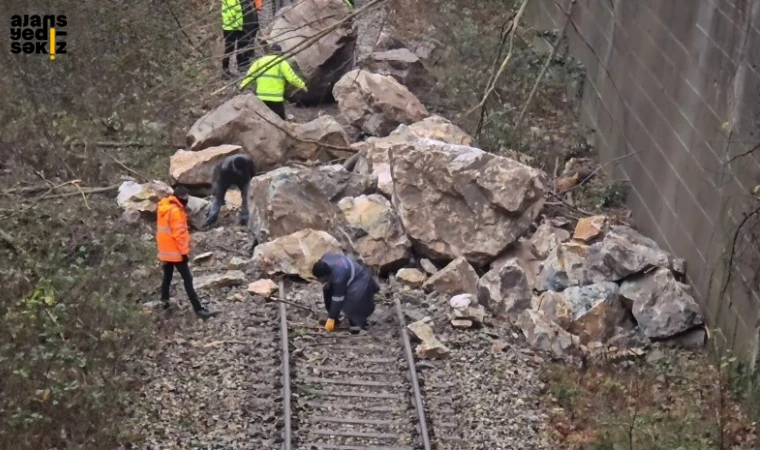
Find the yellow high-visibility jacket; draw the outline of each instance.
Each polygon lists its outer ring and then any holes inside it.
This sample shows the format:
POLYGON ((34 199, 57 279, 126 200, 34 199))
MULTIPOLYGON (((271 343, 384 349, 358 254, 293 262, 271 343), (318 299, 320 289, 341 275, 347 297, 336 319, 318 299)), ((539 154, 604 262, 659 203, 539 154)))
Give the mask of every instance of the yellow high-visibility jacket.
POLYGON ((239 0, 222 0, 222 8, 221 12, 222 18, 222 27, 224 31, 242 31, 243 29, 244 18, 242 5, 239 0))
POLYGON ((355 6, 354 6, 353 2, 354 4, 353 0, 344 0, 345 4, 348 6, 349 10, 353 10, 355 6))
POLYGON ((240 88, 242 89, 249 85, 252 81, 257 80, 256 95, 261 101, 279 102, 283 102, 286 84, 286 81, 291 84, 300 89, 305 89, 305 83, 293 70, 288 62, 278 55, 266 55, 253 62, 241 83, 240 88))

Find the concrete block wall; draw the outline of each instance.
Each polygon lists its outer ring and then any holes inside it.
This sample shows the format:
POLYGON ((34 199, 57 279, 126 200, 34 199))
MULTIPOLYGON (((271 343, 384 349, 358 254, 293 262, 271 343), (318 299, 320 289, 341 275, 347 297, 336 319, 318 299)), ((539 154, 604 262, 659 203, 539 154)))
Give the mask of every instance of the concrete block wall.
POLYGON ((526 23, 541 30, 561 30, 570 5, 568 36, 570 52, 585 65, 587 77, 580 109, 582 122, 594 129, 594 143, 603 162, 629 155, 611 166, 612 176, 630 179, 631 189, 628 199, 637 227, 673 254, 687 260, 688 279, 712 329, 720 328, 733 348, 753 364, 757 356, 760 319, 760 277, 760 250, 751 235, 760 235, 760 222, 750 220, 734 244, 733 236, 745 215, 760 204, 750 193, 760 181, 760 149, 750 151, 760 143, 760 0, 531 0, 526 12, 526 23), (727 268, 729 249, 736 248, 730 272, 727 268))

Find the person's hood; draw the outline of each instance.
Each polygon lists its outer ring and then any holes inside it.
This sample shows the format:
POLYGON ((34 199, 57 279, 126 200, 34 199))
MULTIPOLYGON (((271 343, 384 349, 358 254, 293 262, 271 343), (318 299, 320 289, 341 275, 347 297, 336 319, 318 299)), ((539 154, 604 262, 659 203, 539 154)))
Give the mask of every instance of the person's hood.
POLYGON ((157 216, 161 217, 169 214, 174 207, 178 207, 184 210, 184 207, 180 201, 175 196, 171 195, 160 200, 157 206, 157 216))

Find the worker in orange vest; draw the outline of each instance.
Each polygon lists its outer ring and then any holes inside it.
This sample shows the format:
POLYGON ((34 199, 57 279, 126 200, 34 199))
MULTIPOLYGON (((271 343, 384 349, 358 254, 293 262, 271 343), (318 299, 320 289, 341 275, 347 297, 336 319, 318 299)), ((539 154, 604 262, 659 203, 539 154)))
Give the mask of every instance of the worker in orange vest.
POLYGON ((170 285, 175 267, 182 276, 186 292, 191 302, 196 315, 205 320, 218 314, 208 310, 202 306, 194 289, 192 275, 189 268, 190 235, 189 234, 185 209, 189 199, 189 194, 186 188, 178 186, 172 195, 165 197, 158 203, 156 235, 158 252, 158 259, 163 262, 163 280, 161 288, 161 298, 165 309, 169 309, 170 285))

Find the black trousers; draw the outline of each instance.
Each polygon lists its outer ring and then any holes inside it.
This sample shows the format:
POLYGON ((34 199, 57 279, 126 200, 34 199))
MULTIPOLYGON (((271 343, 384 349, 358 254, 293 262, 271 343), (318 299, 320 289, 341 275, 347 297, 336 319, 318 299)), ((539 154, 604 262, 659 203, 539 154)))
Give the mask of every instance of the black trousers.
POLYGON ((236 58, 238 70, 240 71, 247 68, 250 63, 254 53, 252 45, 255 36, 258 30, 258 22, 254 27, 240 31, 223 31, 224 41, 224 53, 222 61, 223 70, 229 70, 229 57, 234 52, 237 44, 237 51, 236 58))
POLYGON ((175 266, 182 277, 185 290, 190 300, 194 310, 199 311, 197 310, 203 309, 193 285, 193 279, 187 261, 182 262, 165 262, 163 266, 163 279, 161 289, 161 301, 168 301, 170 298, 170 287, 175 266))
POLYGON ((263 103, 283 120, 286 120, 284 102, 263 101, 263 103))
MULTIPOLYGON (((329 315, 332 302, 332 290, 331 286, 328 282, 327 285, 323 287, 323 294, 324 306, 329 315)), ((365 320, 361 323, 356 323, 349 317, 349 326, 351 327, 358 326, 363 328, 367 326, 367 321, 365 320)), ((336 322, 336 326, 339 322, 339 318, 336 322)))

